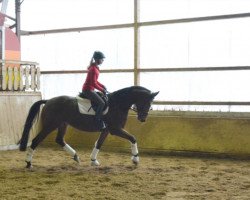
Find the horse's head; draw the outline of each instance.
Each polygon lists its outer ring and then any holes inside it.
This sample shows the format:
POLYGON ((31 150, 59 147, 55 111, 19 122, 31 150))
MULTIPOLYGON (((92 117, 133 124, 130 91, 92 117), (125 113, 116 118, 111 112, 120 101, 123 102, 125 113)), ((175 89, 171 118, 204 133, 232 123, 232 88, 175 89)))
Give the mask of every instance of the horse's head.
POLYGON ((145 122, 152 103, 155 97, 159 92, 155 92, 153 93, 149 90, 143 87, 139 86, 132 86, 130 87, 124 88, 120 90, 114 92, 109 95, 109 103, 110 107, 114 107, 114 109, 117 105, 119 106, 121 111, 125 111, 126 115, 129 108, 130 108, 136 112, 137 112, 137 117, 139 121, 144 122, 145 122))
POLYGON ((151 108, 151 104, 153 101, 153 100, 155 97, 159 92, 157 92, 151 93, 151 91, 148 95, 144 95, 143 98, 138 99, 134 105, 133 105, 132 109, 137 112, 137 119, 142 122, 145 122, 148 115, 148 113, 151 108))

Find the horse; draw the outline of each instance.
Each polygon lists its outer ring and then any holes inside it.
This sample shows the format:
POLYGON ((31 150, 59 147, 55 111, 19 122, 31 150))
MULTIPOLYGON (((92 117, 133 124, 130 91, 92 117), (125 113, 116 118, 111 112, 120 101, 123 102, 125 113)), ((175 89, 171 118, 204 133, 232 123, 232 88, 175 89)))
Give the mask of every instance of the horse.
MULTIPOLYGON (((34 151, 41 142, 53 131, 57 129, 57 135, 55 141, 58 144, 68 153, 69 153, 76 162, 80 163, 80 159, 76 152, 64 139, 66 129, 68 125, 80 130, 90 132, 97 132, 99 131, 96 125, 94 115, 88 115, 80 113, 76 97, 64 96, 60 96, 45 100, 39 100, 32 105, 27 116, 23 131, 22 136, 19 142, 19 151, 27 151, 25 162, 26 162, 26 168, 32 168, 32 160, 34 151), (40 112, 41 129, 32 141, 31 146, 27 148, 29 138, 29 134, 36 118, 37 118, 40 112), (40 106, 44 104, 45 105, 40 110, 40 106)), ((114 135, 130 141, 132 155, 131 159, 134 164, 138 164, 139 160, 137 142, 136 138, 125 130, 124 129, 127 119, 129 110, 133 107, 136 108, 137 118, 140 122, 145 122, 152 103, 155 97, 159 92, 153 92, 141 86, 132 86, 130 87, 124 88, 108 94, 108 101, 109 111, 102 117, 107 127, 103 130, 101 130, 99 137, 95 143, 93 150, 90 156, 91 160, 91 166, 99 166, 100 164, 97 158, 98 153, 108 134, 114 135)))

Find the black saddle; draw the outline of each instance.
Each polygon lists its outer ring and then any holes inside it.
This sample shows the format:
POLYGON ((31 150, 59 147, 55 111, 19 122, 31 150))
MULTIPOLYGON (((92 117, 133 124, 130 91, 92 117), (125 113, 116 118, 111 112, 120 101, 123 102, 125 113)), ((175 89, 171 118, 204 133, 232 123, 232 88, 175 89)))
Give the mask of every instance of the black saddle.
MULTIPOLYGON (((104 109, 103 107, 103 111, 107 109, 106 108, 108 107, 108 96, 103 94, 104 93, 98 92, 96 93, 104 100, 105 104, 104 109)), ((97 106, 98 106, 95 102, 91 101, 91 106, 95 112, 97 110, 97 106)), ((88 99, 83 92, 79 92, 79 95, 78 96, 85 99, 88 99)))

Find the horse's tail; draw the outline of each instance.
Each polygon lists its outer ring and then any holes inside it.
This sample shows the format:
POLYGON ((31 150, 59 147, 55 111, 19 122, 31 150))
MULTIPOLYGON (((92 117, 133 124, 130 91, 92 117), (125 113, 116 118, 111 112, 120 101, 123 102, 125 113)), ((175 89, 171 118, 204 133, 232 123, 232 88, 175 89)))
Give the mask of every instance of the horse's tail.
POLYGON ((28 114, 24 127, 21 139, 18 144, 20 144, 19 149, 20 151, 24 151, 26 150, 29 137, 30 130, 32 126, 37 115, 39 114, 40 108, 41 105, 46 103, 48 101, 46 100, 42 100, 35 102, 31 107, 28 114))

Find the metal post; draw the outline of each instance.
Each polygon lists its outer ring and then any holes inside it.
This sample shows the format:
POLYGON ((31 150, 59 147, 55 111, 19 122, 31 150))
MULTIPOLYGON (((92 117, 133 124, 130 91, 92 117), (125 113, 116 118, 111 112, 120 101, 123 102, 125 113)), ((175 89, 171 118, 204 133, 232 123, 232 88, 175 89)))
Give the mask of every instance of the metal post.
POLYGON ((16 28, 15 26, 16 30, 16 34, 19 40, 20 43, 20 33, 21 35, 20 30, 20 16, 21 4, 20 0, 15 0, 15 7, 16 21, 16 28))
POLYGON ((134 0, 134 85, 140 85, 140 75, 139 71, 140 65, 140 37, 138 21, 139 23, 139 12, 140 8, 139 4, 140 0, 134 0))
MULTIPOLYGON (((1 27, 0 28, 0 49, 1 47, 0 52, 0 57, 1 55, 0 59, 3 60, 5 59, 5 27, 3 26, 1 27)), ((0 90, 4 89, 3 88, 3 83, 2 85, 3 81, 4 77, 3 78, 3 73, 2 71, 5 64, 6 63, 0 63, 0 90)))

